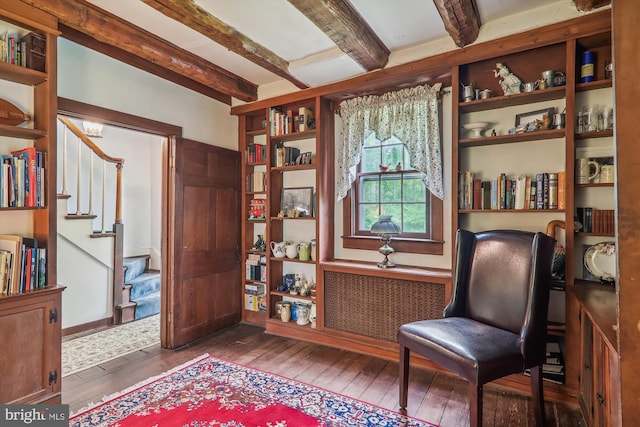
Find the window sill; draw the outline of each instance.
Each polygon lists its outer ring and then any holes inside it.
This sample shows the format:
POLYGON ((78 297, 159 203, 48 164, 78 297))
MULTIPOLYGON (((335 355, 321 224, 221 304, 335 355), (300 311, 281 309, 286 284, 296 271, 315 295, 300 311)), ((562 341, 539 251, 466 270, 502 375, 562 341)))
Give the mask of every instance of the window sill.
MULTIPOLYGON (((438 241, 417 239, 397 238, 390 242, 391 247, 398 252, 437 255, 443 255, 443 251, 444 241, 438 241)), ((380 239, 376 237, 358 236, 342 236, 343 243, 343 247, 349 249, 378 250, 381 245, 380 239)))

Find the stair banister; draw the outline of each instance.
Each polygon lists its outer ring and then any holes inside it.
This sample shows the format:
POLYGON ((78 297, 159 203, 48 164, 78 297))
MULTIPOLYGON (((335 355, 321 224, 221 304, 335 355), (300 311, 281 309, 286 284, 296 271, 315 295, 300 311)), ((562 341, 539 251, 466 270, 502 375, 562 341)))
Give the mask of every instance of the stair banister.
POLYGON ((67 186, 67 139, 68 129, 65 125, 64 129, 63 148, 63 153, 62 164, 63 168, 62 177, 62 195, 68 195, 67 186))
MULTIPOLYGON (((116 167, 116 190, 115 213, 115 223, 119 224, 122 223, 122 186, 121 182, 122 178, 122 168, 124 163, 124 159, 110 156, 105 153, 72 122, 68 119, 58 115, 58 119, 88 147, 92 151, 100 158, 104 160, 105 162, 114 163, 116 167)), ((80 184, 78 182, 78 189, 80 188, 80 184)), ((79 165, 80 163, 80 153, 79 155, 79 165)), ((78 180, 80 180, 79 176, 78 172, 78 180)), ((78 214, 80 214, 79 210, 78 206, 78 214)))

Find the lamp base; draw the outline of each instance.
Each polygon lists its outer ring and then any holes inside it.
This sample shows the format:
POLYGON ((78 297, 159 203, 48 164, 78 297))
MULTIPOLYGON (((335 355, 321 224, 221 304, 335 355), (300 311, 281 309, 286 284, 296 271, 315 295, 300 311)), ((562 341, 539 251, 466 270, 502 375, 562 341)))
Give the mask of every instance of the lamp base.
POLYGON ((386 259, 382 261, 376 264, 380 268, 392 268, 396 267, 396 264, 392 263, 386 259))

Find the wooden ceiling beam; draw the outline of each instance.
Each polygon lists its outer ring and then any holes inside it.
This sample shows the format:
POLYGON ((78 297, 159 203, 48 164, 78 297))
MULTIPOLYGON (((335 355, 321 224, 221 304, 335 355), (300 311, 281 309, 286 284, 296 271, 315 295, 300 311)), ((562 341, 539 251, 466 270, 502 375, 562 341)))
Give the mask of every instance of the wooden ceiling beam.
POLYGON ((167 16, 197 31, 220 45, 265 69, 289 81, 299 88, 304 89, 308 86, 291 75, 288 70, 289 63, 274 53, 223 22, 199 6, 192 0, 141 0, 146 4, 167 16))
POLYGON ((438 10, 444 24, 446 30, 458 47, 463 47, 472 43, 477 39, 480 27, 480 20, 476 5, 474 0, 434 0, 434 3, 438 10))
POLYGON ((209 87, 220 93, 248 102, 257 100, 257 86, 246 80, 164 40, 141 28, 136 26, 84 0, 25 0, 23 1, 58 18, 60 24, 87 35, 99 42, 115 47, 150 63, 191 80, 201 85, 209 87))
POLYGON ((368 71, 382 68, 387 64, 390 53, 388 49, 354 7, 346 0, 287 0, 319 28, 343 51, 368 71))
POLYGON ((611 4, 611 0, 572 0, 576 7, 580 11, 590 11, 594 9, 602 7, 611 4))

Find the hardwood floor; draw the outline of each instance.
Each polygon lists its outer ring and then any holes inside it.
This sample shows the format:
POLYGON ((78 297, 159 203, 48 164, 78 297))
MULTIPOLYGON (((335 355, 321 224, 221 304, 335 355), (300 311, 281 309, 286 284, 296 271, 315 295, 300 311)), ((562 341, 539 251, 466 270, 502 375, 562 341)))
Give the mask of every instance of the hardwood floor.
MULTIPOLYGON (((105 396, 118 392, 152 376, 157 375, 205 353, 226 360, 288 377, 371 403, 392 410, 398 410, 398 363, 333 348, 265 334, 262 328, 241 323, 184 348, 174 351, 154 346, 63 378, 62 387, 63 403, 70 405, 70 411, 75 412, 92 402, 98 402, 105 396)), ((444 427, 468 426, 467 382, 454 376, 430 370, 411 367, 408 415, 429 421, 444 427)), ((534 426, 530 398, 489 384, 485 388, 483 426, 502 427, 534 426)), ((587 426, 578 408, 547 400, 545 407, 548 426, 587 426)))

